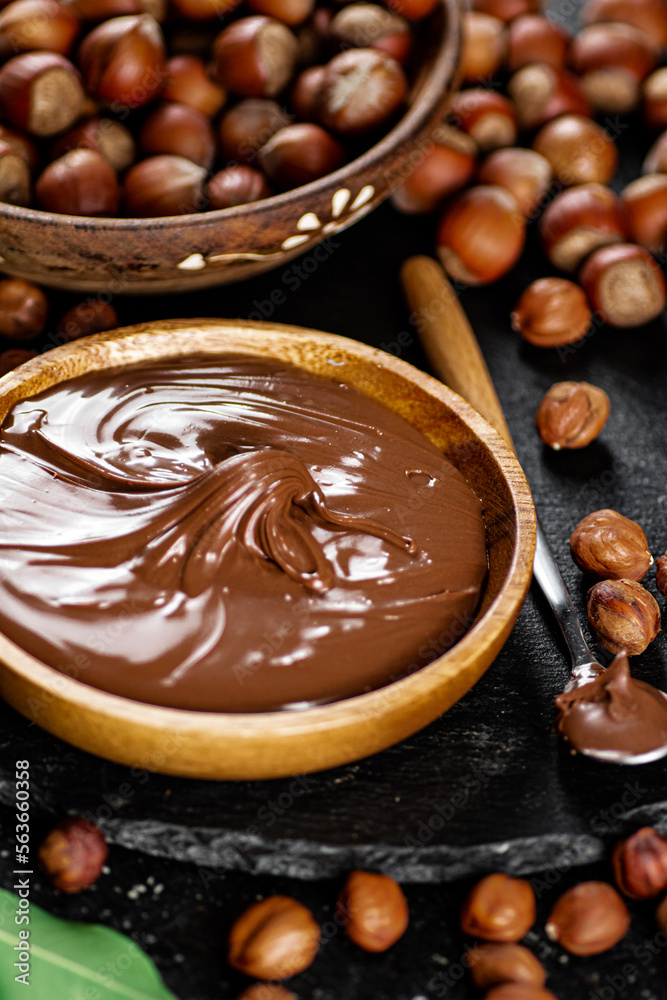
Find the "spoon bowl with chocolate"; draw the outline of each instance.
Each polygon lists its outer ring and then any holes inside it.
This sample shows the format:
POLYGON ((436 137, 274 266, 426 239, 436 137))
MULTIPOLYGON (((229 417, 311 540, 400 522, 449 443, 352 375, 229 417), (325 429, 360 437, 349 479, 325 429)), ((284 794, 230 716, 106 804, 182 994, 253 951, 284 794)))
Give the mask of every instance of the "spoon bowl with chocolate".
POLYGON ((0 380, 0 694, 19 711, 59 737, 98 755, 133 766, 203 778, 264 778, 324 769, 377 752, 429 723, 459 699, 493 661, 513 626, 529 586, 534 546, 534 508, 519 463, 501 436, 457 395, 404 362, 345 338, 292 327, 235 321, 161 321, 82 339, 34 359, 0 380))

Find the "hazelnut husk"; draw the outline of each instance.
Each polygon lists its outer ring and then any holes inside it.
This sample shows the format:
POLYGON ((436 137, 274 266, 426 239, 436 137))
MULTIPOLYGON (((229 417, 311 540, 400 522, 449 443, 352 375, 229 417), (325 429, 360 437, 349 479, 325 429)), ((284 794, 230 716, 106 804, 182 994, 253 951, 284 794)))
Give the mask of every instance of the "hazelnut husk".
POLYGON ((618 843, 613 854, 612 861, 616 882, 621 891, 630 898, 638 900, 655 898, 667 889, 667 839, 663 837, 653 827, 644 827, 625 840, 618 843))
POLYGON ((601 580, 588 593, 587 605, 589 621, 601 646, 615 654, 625 651, 629 657, 643 652, 656 637, 660 630, 660 612, 655 598, 640 584, 632 579, 601 580))
POLYGON ((636 522, 611 509, 602 509, 585 516, 575 528, 570 539, 570 551, 575 562, 584 573, 596 579, 630 579, 639 581, 643 578, 653 561, 644 532, 636 522))
POLYGON ((47 836, 41 845, 38 852, 39 865, 54 886, 63 892, 73 894, 80 892, 94 883, 100 875, 108 853, 108 847, 102 832, 96 824, 79 816, 71 816, 59 823, 47 836))
POLYGON ((511 315, 512 328, 531 344, 546 348, 564 345, 580 340, 589 330, 592 320, 592 314, 583 290, 577 285, 566 279, 554 277, 535 280, 524 291, 511 315))
POLYGON ((544 986, 546 975, 545 969, 533 953, 526 947, 516 944, 498 944, 492 943, 477 946, 466 953, 466 961, 470 968, 472 981, 478 989, 484 990, 503 983, 523 984, 527 986, 540 987, 544 986))
POLYGON ((393 945, 404 933, 408 925, 409 915, 406 899, 399 885, 389 876, 361 871, 353 871, 348 877, 337 901, 338 912, 343 920, 346 933, 357 945, 369 952, 383 952, 393 945))
POLYGON ((578 956, 596 955, 611 949, 624 937, 630 927, 630 915, 624 902, 614 888, 606 882, 592 881, 578 884, 563 894, 554 906, 546 926, 546 933, 550 939, 557 942, 567 951, 578 956))
POLYGON ((33 284, 18 278, 0 280, 0 336, 11 338, 17 340, 30 340, 39 335, 45 328, 48 314, 48 301, 42 290, 33 284))
POLYGON ((292 898, 275 894, 251 906, 240 916, 231 929, 228 946, 228 962, 234 968, 248 975, 264 979, 284 979, 298 974, 308 968, 314 959, 320 941, 320 929, 309 910, 292 898))
POLYGON ((465 902, 461 917, 461 927, 466 934, 493 942, 515 942, 523 938, 535 922, 536 910, 535 896, 532 887, 527 881, 510 877, 500 873, 494 873, 481 880, 473 889, 465 902))
POLYGON ((656 580, 657 586, 661 594, 665 597, 667 597, 667 553, 656 560, 656 580))
POLYGON ((541 402, 536 414, 536 427, 541 440, 554 450, 582 448, 592 442, 602 431, 610 412, 610 404, 607 394, 600 388, 584 382, 568 382, 554 383, 547 392, 541 402))

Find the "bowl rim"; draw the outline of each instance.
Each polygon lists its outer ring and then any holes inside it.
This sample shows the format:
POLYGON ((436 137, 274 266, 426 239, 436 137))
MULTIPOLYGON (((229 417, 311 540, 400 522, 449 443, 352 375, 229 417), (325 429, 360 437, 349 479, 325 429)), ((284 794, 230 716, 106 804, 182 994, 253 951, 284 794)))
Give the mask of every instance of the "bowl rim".
POLYGON ((422 128, 443 95, 448 93, 456 72, 462 41, 462 24, 460 0, 439 0, 444 12, 444 36, 439 47, 431 70, 426 78, 420 99, 409 106, 408 110, 393 127, 373 146, 335 171, 302 186, 244 205, 219 210, 149 218, 75 216, 44 211, 39 209, 0 203, 0 216, 10 221, 27 221, 58 227, 99 231, 150 230, 154 228, 173 229, 190 226, 199 222, 224 222, 229 219, 242 218, 260 212, 267 206, 276 209, 287 207, 302 199, 321 194, 331 186, 337 186, 356 174, 364 172, 422 128))
MULTIPOLYGON (((55 363, 62 362, 65 376, 49 384, 58 384, 86 371, 110 369, 108 353, 96 369, 97 345, 127 341, 131 349, 134 337, 139 350, 145 349, 146 337, 166 330, 171 334, 170 348, 144 358, 181 357, 202 349, 189 347, 186 334, 219 333, 230 339, 229 352, 272 356, 267 346, 286 342, 296 345, 302 337, 333 354, 344 354, 372 368, 384 368, 435 398, 452 412, 491 453, 508 489, 516 534, 507 574, 494 600, 459 641, 441 656, 403 678, 375 690, 321 706, 295 711, 248 713, 203 712, 148 704, 95 688, 40 661, 0 633, 0 693, 21 712, 13 696, 20 682, 56 701, 63 713, 88 711, 107 724, 122 723, 157 733, 176 733, 185 739, 205 732, 215 744, 232 745, 250 757, 257 742, 265 743, 268 733, 277 746, 306 737, 335 737, 337 730, 344 737, 351 725, 375 720, 382 731, 406 702, 421 705, 429 723, 467 692, 502 648, 522 607, 531 580, 535 538, 535 511, 530 490, 516 456, 498 432, 467 402, 438 380, 396 357, 352 339, 315 330, 276 323, 241 320, 195 319, 144 323, 74 341, 28 361, 0 379, 0 426, 12 403, 43 391, 38 377, 55 363), (477 674, 447 705, 432 706, 440 687, 460 674, 464 663, 480 663, 480 648, 490 653, 477 674), (88 367, 74 371, 66 362, 73 358, 88 367), (263 343, 263 350, 253 350, 253 343, 263 343), (26 380, 31 391, 21 392, 26 380)), ((260 773, 220 774, 215 770, 226 765, 203 766, 201 772, 181 769, 171 761, 165 773, 202 777, 274 777, 301 772, 293 767, 260 773)), ((333 759, 310 770, 321 770, 368 754, 342 755, 332 749, 333 759)), ((383 740, 372 753, 409 735, 406 731, 396 738, 383 740)), ((203 353, 224 354, 219 343, 213 348, 204 348, 203 353)), ((143 359, 134 357, 118 363, 129 364, 143 359)), ((44 727, 66 739, 49 724, 44 727)))

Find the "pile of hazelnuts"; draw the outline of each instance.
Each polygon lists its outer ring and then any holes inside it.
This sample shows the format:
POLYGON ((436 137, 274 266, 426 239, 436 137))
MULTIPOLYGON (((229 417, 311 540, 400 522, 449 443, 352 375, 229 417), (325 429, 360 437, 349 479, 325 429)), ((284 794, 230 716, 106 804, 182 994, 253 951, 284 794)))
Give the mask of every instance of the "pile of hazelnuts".
POLYGON ((388 5, 360 2, 342 8, 315 5, 315 0, 10 0, 0 0, 0 201, 61 214, 92 217, 159 217, 242 205, 308 183, 335 170, 377 140, 404 109, 412 65, 418 62, 416 23, 432 13, 439 0, 392 0, 388 5))
POLYGON ((392 198, 397 209, 413 214, 444 208, 437 230, 438 255, 451 278, 465 285, 481 285, 499 279, 514 266, 525 244, 527 224, 536 221, 544 251, 559 276, 541 279, 527 288, 512 316, 513 327, 529 342, 546 348, 572 343, 584 337, 594 320, 625 328, 641 325, 656 317, 665 307, 666 289, 661 265, 667 238, 667 116, 667 67, 658 68, 667 42, 667 0, 587 0, 582 9, 582 28, 574 37, 557 18, 540 13, 540 0, 472 0, 472 10, 464 15, 465 41, 461 66, 465 87, 453 100, 448 120, 436 133, 435 145, 392 198), (618 196, 609 186, 617 167, 616 132, 623 115, 639 110, 649 130, 660 134, 644 160, 644 176, 632 182, 618 196))

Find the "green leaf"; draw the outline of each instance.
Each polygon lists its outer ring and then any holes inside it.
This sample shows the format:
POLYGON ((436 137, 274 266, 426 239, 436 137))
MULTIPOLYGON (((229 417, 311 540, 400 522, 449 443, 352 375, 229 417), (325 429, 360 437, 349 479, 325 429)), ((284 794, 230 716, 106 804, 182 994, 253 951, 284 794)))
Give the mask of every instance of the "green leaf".
POLYGON ((58 919, 31 903, 28 911, 29 923, 15 923, 20 901, 18 897, 0 888, 0 1000, 177 1000, 164 985, 153 963, 133 941, 118 932, 99 925, 85 924, 58 919), (19 961, 19 953, 15 948, 19 943, 19 930, 29 931, 29 987, 15 980, 23 972, 13 964, 19 961))

